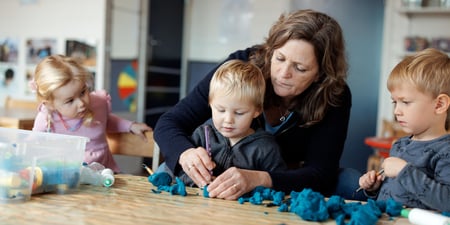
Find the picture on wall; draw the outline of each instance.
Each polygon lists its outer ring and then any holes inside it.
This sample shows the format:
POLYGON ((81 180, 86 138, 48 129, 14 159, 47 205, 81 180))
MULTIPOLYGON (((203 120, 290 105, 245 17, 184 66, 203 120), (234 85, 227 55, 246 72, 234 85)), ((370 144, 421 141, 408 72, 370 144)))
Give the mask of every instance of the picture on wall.
POLYGON ((0 62, 11 63, 17 63, 18 51, 18 39, 12 38, 0 38, 0 62))
POLYGON ((18 78, 17 74, 17 70, 15 66, 12 66, 0 65, 0 72, 2 75, 0 80, 1 80, 0 90, 3 92, 8 90, 15 91, 17 90, 17 82, 18 78))
POLYGON ((112 99, 112 108, 113 112, 125 111, 132 112, 136 112, 137 102, 137 80, 138 60, 111 60, 111 88, 110 92, 112 99))
POLYGON ((19 87, 20 78, 17 73, 17 66, 14 66, 6 64, 0 64, 0 75, 1 73, 0 82, 0 104, 3 105, 4 103, 4 99, 8 96, 10 96, 16 94, 19 87))
POLYGON ((45 38, 41 39, 28 39, 26 42, 26 46, 27 50, 26 55, 26 63, 29 64, 36 64, 41 60, 46 57, 53 54, 57 54, 57 40, 55 39, 48 38, 45 38))
POLYGON ((66 55, 72 57, 73 57, 79 60, 83 66, 90 68, 92 68, 96 66, 96 56, 97 58, 96 49, 96 41, 92 40, 82 39, 70 39, 66 40, 66 55))

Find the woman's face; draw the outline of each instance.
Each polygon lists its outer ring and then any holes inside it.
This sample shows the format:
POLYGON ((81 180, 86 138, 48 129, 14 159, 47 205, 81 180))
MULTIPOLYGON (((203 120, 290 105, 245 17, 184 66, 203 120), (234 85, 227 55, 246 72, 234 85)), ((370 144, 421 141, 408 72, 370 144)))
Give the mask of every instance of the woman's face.
POLYGON ((275 49, 271 61, 271 80, 275 93, 287 101, 300 94, 309 87, 312 83, 318 79, 318 74, 319 68, 315 54, 313 45, 306 41, 302 40, 289 40, 282 47, 275 49))

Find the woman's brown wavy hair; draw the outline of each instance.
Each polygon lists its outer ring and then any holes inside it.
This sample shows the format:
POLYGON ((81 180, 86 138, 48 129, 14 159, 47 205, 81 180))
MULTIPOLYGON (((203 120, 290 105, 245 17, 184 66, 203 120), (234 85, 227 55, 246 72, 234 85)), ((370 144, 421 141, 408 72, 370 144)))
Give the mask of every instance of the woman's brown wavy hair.
POLYGON ((307 9, 309 10, 301 10, 288 14, 281 15, 278 20, 271 28, 265 42, 261 45, 255 46, 255 50, 251 56, 251 61, 260 67, 266 79, 266 98, 265 107, 274 106, 278 106, 281 98, 275 94, 270 79, 270 74, 271 60, 274 50, 280 48, 289 40, 303 40, 309 42, 314 46, 315 52, 319 67, 319 79, 301 94, 294 99, 289 106, 289 109, 297 112, 301 116, 300 126, 307 127, 319 122, 323 119, 329 106, 341 106, 340 97, 345 88, 348 67, 345 52, 345 45, 341 27, 333 18, 323 13, 307 9))

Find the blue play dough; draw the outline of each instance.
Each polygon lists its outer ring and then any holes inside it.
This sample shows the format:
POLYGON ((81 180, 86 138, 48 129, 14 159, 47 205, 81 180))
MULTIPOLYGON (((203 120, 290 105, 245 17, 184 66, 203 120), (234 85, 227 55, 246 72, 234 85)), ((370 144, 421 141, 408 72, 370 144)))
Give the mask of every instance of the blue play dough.
MULTIPOLYGON (((242 204, 249 202, 256 205, 260 205, 267 201, 272 201, 265 206, 278 206, 278 212, 292 212, 300 216, 303 220, 314 221, 325 221, 331 218, 335 220, 337 225, 375 225, 383 212, 391 216, 399 216, 403 206, 392 199, 385 201, 376 201, 369 199, 365 205, 360 202, 350 202, 346 203, 342 197, 334 195, 325 200, 324 196, 319 193, 306 188, 299 192, 292 191, 289 198, 285 200, 285 193, 276 191, 269 188, 257 187, 251 192, 239 198, 238 202, 242 204)), ((153 189, 153 193, 159 193, 163 190, 175 195, 187 196, 186 187, 183 181, 175 176, 176 183, 172 185, 172 179, 169 174, 162 172, 156 173, 148 177, 148 181, 158 188, 157 192, 153 189)), ((207 189, 207 185, 203 189, 203 196, 208 199, 209 195, 207 189)))
POLYGON ((331 217, 337 220, 338 217, 342 215, 343 215, 345 219, 345 213, 342 207, 345 203, 345 199, 339 196, 335 195, 333 196, 331 196, 326 203, 326 206, 331 217))
POLYGON ((168 186, 172 183, 172 179, 170 175, 168 173, 164 172, 160 172, 156 173, 151 174, 153 175, 148 176, 148 181, 154 185, 155 187, 164 186, 168 186))
POLYGON ((269 206, 279 206, 278 212, 292 212, 300 216, 303 220, 316 221, 320 222, 330 219, 335 219, 337 225, 375 225, 383 213, 387 213, 391 216, 399 216, 403 206, 392 199, 385 201, 376 201, 369 199, 365 205, 360 202, 345 202, 344 198, 334 195, 330 197, 326 200, 321 194, 310 189, 305 189, 300 192, 292 191, 289 199, 285 199, 284 192, 277 192, 268 188, 258 187, 250 193, 239 198, 238 201, 241 204, 248 202, 259 205, 263 204, 264 200, 268 200, 273 201, 264 205, 269 206))
POLYGON ((246 202, 250 202, 251 204, 258 205, 262 204, 264 200, 267 200, 272 201, 270 205, 280 206, 282 203, 285 197, 285 193, 280 191, 281 192, 278 192, 269 188, 261 187, 263 186, 257 186, 251 193, 238 198, 239 203, 242 204, 246 202))
POLYGON ((393 216, 400 216, 401 211, 403 208, 401 204, 392 199, 388 199, 386 202, 386 210, 385 210, 388 215, 393 216))
POLYGON ((369 199, 370 200, 366 203, 368 204, 363 204, 355 211, 351 214, 351 218, 348 224, 349 225, 365 225, 363 224, 370 225, 374 224, 373 225, 377 223, 378 219, 382 214, 382 213, 374 201, 369 199))
POLYGON ((187 195, 186 188, 186 187, 183 181, 177 177, 176 178, 176 184, 171 186, 172 190, 171 191, 172 194, 177 194, 182 196, 186 196, 187 195))
POLYGON ((176 184, 170 185, 162 185, 158 186, 158 190, 165 191, 170 193, 173 195, 178 195, 185 196, 187 195, 186 188, 186 187, 183 181, 177 177, 176 178, 176 184))
POLYGON ((160 193, 160 191, 165 191, 170 193, 174 195, 178 195, 185 196, 187 195, 186 188, 186 187, 183 181, 177 177, 175 177, 177 183, 173 184, 172 183, 172 179, 170 175, 168 173, 164 172, 159 172, 153 174, 148 177, 148 181, 158 188, 158 191, 153 191, 153 193, 160 193))
POLYGON ((323 195, 317 192, 314 192, 310 189, 306 188, 295 197, 297 198, 292 198, 291 207, 291 211, 300 216, 302 219, 310 221, 323 221, 328 220, 329 216, 325 201, 323 195))
POLYGON ((209 198, 209 193, 207 189, 208 186, 206 184, 203 188, 203 195, 205 198, 209 198))

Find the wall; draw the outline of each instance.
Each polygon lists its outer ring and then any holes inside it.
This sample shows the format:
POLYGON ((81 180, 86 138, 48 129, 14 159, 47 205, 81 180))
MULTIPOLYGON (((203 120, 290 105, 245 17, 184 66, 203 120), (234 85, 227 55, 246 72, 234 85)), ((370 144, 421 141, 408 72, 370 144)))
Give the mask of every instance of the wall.
MULTIPOLYGON (((105 61, 106 45, 105 40, 106 38, 107 0, 31 0, 27 1, 13 0, 3 1, 0 4, 0 38, 15 38, 19 40, 19 48, 16 74, 18 78, 25 79, 26 69, 26 39, 31 38, 55 38, 57 42, 56 53, 65 54, 65 39, 82 39, 95 41, 97 45, 97 55, 96 60, 97 66, 95 70, 96 76, 96 88, 102 88, 104 83, 103 77, 105 61)), ((25 82, 18 82, 17 97, 34 99, 34 95, 24 93, 27 87, 25 82)))
POLYGON ((139 48, 139 40, 140 8, 140 0, 129 0, 125 1, 117 0, 112 0, 111 15, 111 22, 113 26, 111 28, 111 59, 134 59, 138 58, 139 48))
POLYGON ((232 52, 239 49, 243 49, 255 44, 262 43, 267 34, 272 23, 274 23, 281 13, 289 11, 290 0, 279 0, 275 1, 269 0, 191 0, 186 2, 184 32, 183 37, 182 76, 181 80, 180 97, 184 97, 206 73, 203 73, 225 58, 232 52))
POLYGON ((278 1, 266 0, 191 0, 189 4, 190 11, 188 15, 190 20, 189 33, 186 37, 188 47, 186 56, 189 60, 204 61, 219 61, 225 58, 233 50, 242 49, 254 44, 263 42, 264 38, 267 34, 270 27, 280 14, 289 10, 289 0, 276 0, 278 1))

